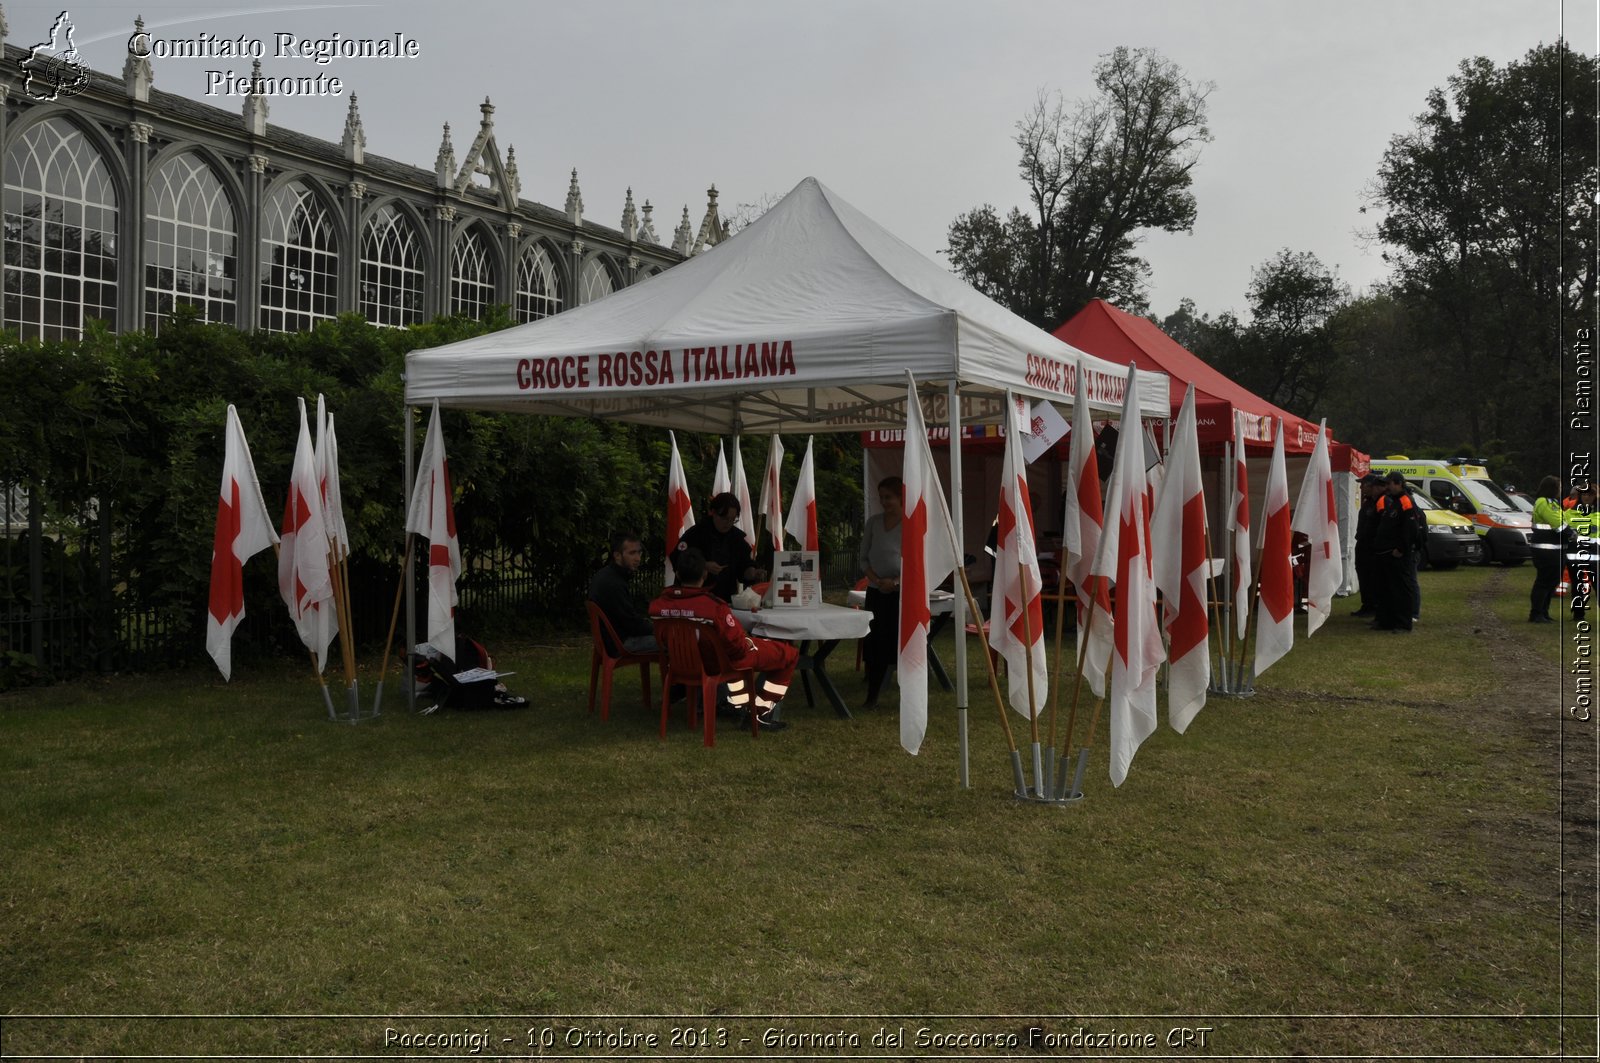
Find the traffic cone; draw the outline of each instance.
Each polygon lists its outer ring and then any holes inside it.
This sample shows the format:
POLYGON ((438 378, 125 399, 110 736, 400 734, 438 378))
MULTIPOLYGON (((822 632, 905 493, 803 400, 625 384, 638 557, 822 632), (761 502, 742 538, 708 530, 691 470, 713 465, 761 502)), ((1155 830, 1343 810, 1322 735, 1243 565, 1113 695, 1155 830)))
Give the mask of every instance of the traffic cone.
POLYGON ((1562 578, 1555 591, 1553 596, 1564 598, 1570 594, 1571 578, 1570 569, 1563 568, 1562 578))

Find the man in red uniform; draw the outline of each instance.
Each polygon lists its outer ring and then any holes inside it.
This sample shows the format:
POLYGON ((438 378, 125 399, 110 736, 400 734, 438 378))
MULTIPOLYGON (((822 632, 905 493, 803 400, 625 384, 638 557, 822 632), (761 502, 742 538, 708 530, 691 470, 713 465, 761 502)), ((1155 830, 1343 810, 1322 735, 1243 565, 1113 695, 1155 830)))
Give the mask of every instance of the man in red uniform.
MULTIPOLYGON (((798 651, 790 644, 748 635, 727 604, 705 587, 706 559, 700 550, 691 547, 678 553, 676 564, 677 583, 648 605, 651 618, 689 618, 705 624, 707 628, 704 637, 721 638, 735 667, 762 672, 762 681, 756 696, 756 709, 759 725, 766 730, 782 730, 788 725, 775 718, 775 710, 787 691, 798 663, 798 651)), ((748 712, 750 694, 741 678, 729 684, 729 702, 737 709, 748 712)))

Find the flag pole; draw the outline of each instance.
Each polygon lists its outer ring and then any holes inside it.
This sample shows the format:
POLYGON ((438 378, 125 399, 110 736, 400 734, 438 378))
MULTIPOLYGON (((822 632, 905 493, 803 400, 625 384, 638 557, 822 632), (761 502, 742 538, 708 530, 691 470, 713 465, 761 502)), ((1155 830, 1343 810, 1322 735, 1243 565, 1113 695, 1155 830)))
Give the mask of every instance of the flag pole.
MULTIPOLYGON (((1076 798, 1081 796, 1081 782, 1084 774, 1088 751, 1087 744, 1079 753, 1078 764, 1069 789, 1066 785, 1068 764, 1075 725, 1075 719, 1080 699, 1085 667, 1088 655, 1087 650, 1097 612, 1095 608, 1096 595, 1092 592, 1087 599, 1086 616, 1081 640, 1083 648, 1077 655, 1076 675, 1073 700, 1069 710, 1067 725, 1058 760, 1058 778, 1054 781, 1058 798, 1076 798)), ((1091 576, 1090 581, 1104 578, 1091 576)))
POLYGON ((1064 623, 1066 606, 1065 591, 1067 579, 1065 549, 1064 543, 1058 559, 1059 571, 1056 601, 1057 613, 1055 636, 1055 666, 1051 677, 1050 694, 1050 722, 1047 746, 1053 751, 1056 745, 1061 673, 1061 666, 1064 655, 1063 644, 1064 623))
POLYGON ((397 582, 397 587, 376 690, 373 715, 378 716, 381 710, 381 703, 384 683, 402 601, 402 597, 405 586, 405 573, 409 570, 414 539, 411 534, 407 532, 405 549, 400 578, 397 582))
MULTIPOLYGON (((1037 705, 1033 671, 1033 639, 1028 604, 1025 598, 1021 603, 1021 610, 1027 659, 1026 676, 1029 704, 1030 735, 1034 790, 1036 796, 1042 798, 1047 796, 1043 780, 1042 759, 1037 705)), ((1019 579, 1019 592, 1025 596, 1027 587, 1025 567, 1019 559, 1018 565, 1019 579)), ((1019 521, 1019 534, 1021 529, 1019 521)))
MULTIPOLYGON (((999 685, 993 657, 985 640, 983 657, 986 663, 986 671, 993 696, 1008 743, 1017 795, 1026 796, 1026 785, 1019 751, 999 685)), ((977 606, 964 566, 957 566, 967 604, 974 617, 981 619, 982 615, 977 606)), ((983 630, 981 622, 977 625, 981 634, 983 630)))
MULTIPOLYGON (((1018 797, 1027 797, 1027 792, 1020 754, 999 686, 992 654, 984 638, 983 655, 990 687, 1008 743, 1014 778, 1015 792, 1018 797)), ((955 571, 959 575, 965 602, 981 635, 983 631, 982 615, 974 597, 960 550, 952 515, 945 507, 940 506, 946 530, 956 557, 955 571)), ((953 435, 952 452, 952 497, 959 501, 959 491, 955 489, 955 478, 959 471, 959 430, 953 435)), ((957 653, 958 677, 965 679, 961 667, 964 660, 965 634, 963 628, 957 631, 957 653)), ((962 767, 963 785, 966 785, 965 728, 962 728, 962 767)), ((925 460, 932 464, 932 453, 924 453, 925 460)), ((924 439, 914 443, 926 448, 928 442, 924 439)), ((958 687, 958 699, 963 693, 964 687, 958 687)), ((953 415, 954 422, 959 426, 959 419, 953 415)), ((963 711, 960 722, 966 721, 963 711)))
POLYGON ((330 541, 328 560, 336 618, 340 628, 339 637, 340 641, 341 663, 346 677, 346 695, 352 723, 357 722, 359 714, 359 704, 356 699, 354 671, 354 659, 351 647, 348 602, 336 549, 330 541))
MULTIPOLYGON (((940 506, 950 520, 949 528, 956 567, 965 577, 962 433, 958 382, 953 376, 946 384, 950 428, 950 502, 948 507, 940 506)), ((970 789, 969 703, 967 644, 965 635, 967 602, 972 598, 969 587, 966 597, 958 601, 954 610, 955 634, 955 686, 958 741, 958 782, 962 789, 970 789)), ((982 631, 982 614, 973 608, 971 621, 982 631)), ((932 466, 932 456, 925 437, 920 443, 925 449, 925 458, 932 466)))
MULTIPOLYGON (((330 721, 335 720, 336 716, 331 697, 324 678, 319 667, 315 652, 307 646, 307 651, 311 661, 314 676, 322 690, 330 721)), ((275 558, 281 555, 281 546, 277 543, 273 543, 275 558)))
MULTIPOLYGON (((1214 622, 1219 630, 1217 642, 1220 651, 1223 640, 1219 632, 1227 626, 1221 617, 1220 602, 1217 596, 1217 585, 1212 563, 1213 542, 1209 524, 1209 518, 1202 503, 1202 523, 1201 530, 1204 559, 1207 575, 1207 596, 1208 630, 1214 622)), ((1211 655, 1208 649, 1208 662, 1211 655)))

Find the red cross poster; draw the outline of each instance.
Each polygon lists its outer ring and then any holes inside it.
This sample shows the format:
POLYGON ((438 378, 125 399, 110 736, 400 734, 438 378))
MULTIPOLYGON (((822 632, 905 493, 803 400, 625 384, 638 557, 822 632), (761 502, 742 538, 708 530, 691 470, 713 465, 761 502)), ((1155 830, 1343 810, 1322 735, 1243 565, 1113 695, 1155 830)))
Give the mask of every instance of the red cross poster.
POLYGON ((774 558, 773 577, 771 583, 771 607, 777 608, 814 606, 822 602, 819 558, 817 551, 779 551, 774 558))

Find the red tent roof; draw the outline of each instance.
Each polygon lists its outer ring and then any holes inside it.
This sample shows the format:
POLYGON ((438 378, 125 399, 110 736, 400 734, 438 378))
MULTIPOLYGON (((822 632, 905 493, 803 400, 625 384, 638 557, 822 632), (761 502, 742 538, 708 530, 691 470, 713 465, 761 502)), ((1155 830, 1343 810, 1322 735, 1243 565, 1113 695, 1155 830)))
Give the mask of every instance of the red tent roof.
POLYGON ((1318 426, 1283 410, 1240 386, 1184 348, 1149 320, 1122 311, 1098 298, 1053 332, 1056 337, 1088 353, 1123 365, 1133 361, 1140 369, 1164 372, 1170 379, 1169 397, 1174 416, 1181 407, 1187 384, 1195 384, 1199 442, 1203 445, 1231 442, 1234 414, 1241 415, 1247 445, 1266 449, 1273 443, 1273 424, 1279 417, 1283 421, 1287 453, 1308 453, 1313 450, 1318 426))

